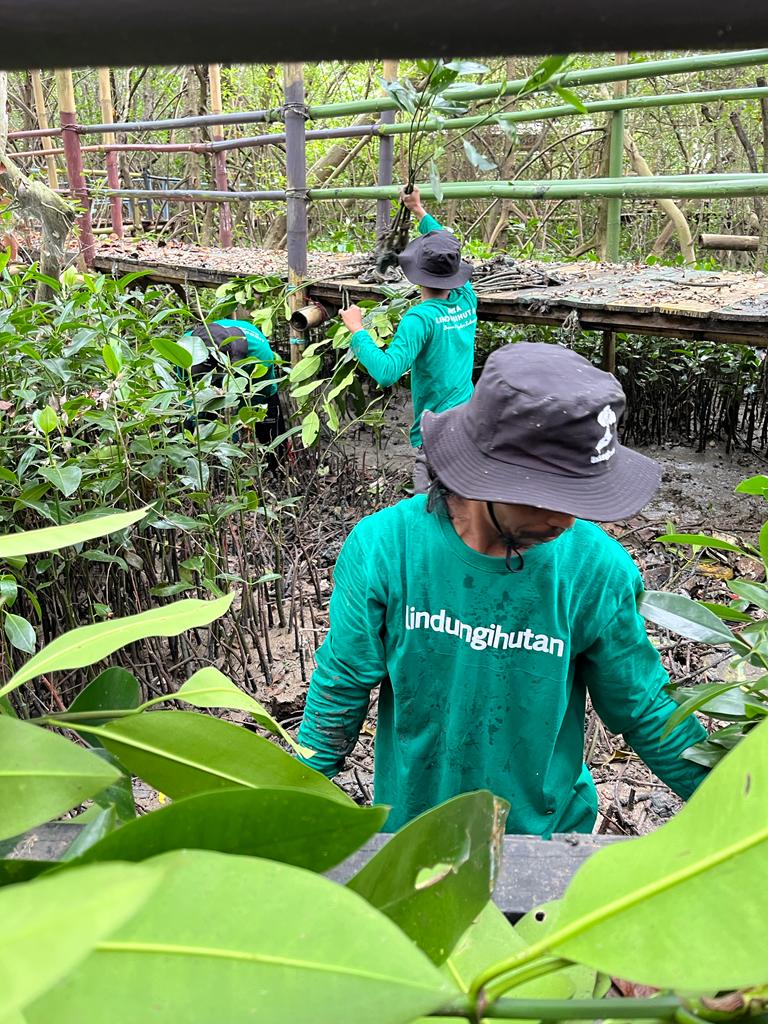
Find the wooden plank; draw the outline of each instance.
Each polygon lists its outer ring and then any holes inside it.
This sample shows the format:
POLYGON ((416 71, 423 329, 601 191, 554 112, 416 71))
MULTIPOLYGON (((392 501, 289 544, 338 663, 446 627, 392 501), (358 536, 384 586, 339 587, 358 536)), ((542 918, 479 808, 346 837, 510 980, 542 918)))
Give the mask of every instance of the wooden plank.
MULTIPOLYGON (((515 919, 542 903, 561 897, 572 877, 584 861, 596 851, 622 839, 614 836, 569 834, 554 836, 550 841, 537 837, 508 835, 504 837, 502 862, 493 899, 508 917, 515 919)), ((0 856, 23 862, 18 868, 31 863, 30 873, 40 861, 59 861, 82 827, 74 823, 56 823, 42 825, 16 840, 0 845, 0 856)), ((392 837, 379 833, 343 863, 327 873, 329 878, 344 884, 392 837)))

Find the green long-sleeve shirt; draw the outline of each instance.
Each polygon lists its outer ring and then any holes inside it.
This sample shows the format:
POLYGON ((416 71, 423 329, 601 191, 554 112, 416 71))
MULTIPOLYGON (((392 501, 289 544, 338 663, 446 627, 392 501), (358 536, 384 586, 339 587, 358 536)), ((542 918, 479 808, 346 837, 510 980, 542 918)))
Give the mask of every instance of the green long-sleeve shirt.
MULTIPOLYGON (((350 345, 355 355, 379 385, 386 387, 392 385, 410 369, 414 419, 410 432, 411 445, 421 447, 420 420, 423 410, 440 412, 463 403, 471 397, 475 334, 477 325, 477 297, 469 282, 459 288, 453 289, 446 299, 429 299, 412 306, 403 317, 393 338, 386 348, 379 349, 366 329, 352 334, 350 345)), ((420 223, 419 230, 421 234, 444 229, 432 216, 426 215, 420 223)))
POLYGON ((691 795, 705 771, 679 755, 706 734, 696 719, 688 719, 662 741, 661 730, 676 706, 664 690, 668 679, 635 606, 642 587, 639 571, 623 548, 595 525, 580 520, 560 538, 525 551, 523 571, 509 573, 503 559, 479 554, 461 541, 445 511, 427 513, 424 496, 415 497, 363 519, 349 535, 336 565, 330 631, 318 654, 298 739, 317 753, 305 762, 333 778, 356 741, 374 687, 380 685, 375 752, 375 801, 393 806, 386 828, 393 830, 430 807, 462 792, 485 788, 510 801, 509 832, 539 835, 568 831, 591 831, 596 817, 596 790, 583 758, 585 703, 588 692, 599 715, 613 732, 621 733, 652 770, 682 797, 691 795))

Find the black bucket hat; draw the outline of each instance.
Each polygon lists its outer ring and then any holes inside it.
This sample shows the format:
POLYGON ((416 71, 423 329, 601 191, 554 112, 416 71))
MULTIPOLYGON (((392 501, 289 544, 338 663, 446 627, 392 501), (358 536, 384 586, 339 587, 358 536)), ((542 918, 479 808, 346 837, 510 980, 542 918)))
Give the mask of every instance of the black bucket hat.
POLYGON ((471 264, 461 259, 460 244, 456 236, 446 230, 435 230, 422 235, 411 241, 399 257, 399 265, 407 279, 412 283, 438 289, 451 289, 459 287, 466 283, 472 276, 473 268, 471 264))
POLYGON ((619 444, 616 429, 626 406, 624 392, 615 377, 594 367, 590 362, 573 351, 557 345, 520 343, 499 348, 488 359, 471 400, 439 414, 424 411, 421 420, 422 443, 431 467, 442 484, 461 497, 492 502, 529 505, 596 521, 614 521, 628 518, 644 507, 659 487, 661 468, 648 458, 619 444))

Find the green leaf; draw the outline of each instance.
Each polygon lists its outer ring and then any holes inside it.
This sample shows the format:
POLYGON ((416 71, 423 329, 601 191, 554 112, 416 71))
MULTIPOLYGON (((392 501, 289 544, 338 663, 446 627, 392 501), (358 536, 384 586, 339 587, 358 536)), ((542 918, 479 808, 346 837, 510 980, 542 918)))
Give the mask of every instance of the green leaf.
POLYGON ((102 348, 101 352, 103 360, 108 371, 116 378, 121 371, 121 362, 119 356, 108 342, 102 348))
MULTIPOLYGON (((222 708, 242 710, 247 712, 262 726, 272 733, 281 737, 304 757, 311 757, 313 751, 299 745, 290 735, 266 710, 255 698, 241 690, 234 682, 216 668, 211 666, 198 670, 181 687, 176 693, 161 699, 166 700, 176 699, 200 708, 222 708)), ((154 699, 150 704, 160 703, 159 699, 154 699)))
POLYGON ((42 409, 34 412, 32 417, 34 425, 46 436, 55 431, 58 425, 58 418, 56 413, 52 407, 48 405, 42 409))
POLYGON ((289 376, 290 383, 293 385, 315 375, 321 364, 321 356, 313 354, 308 357, 304 356, 291 370, 289 376))
POLYGON ((446 63, 445 67, 456 72, 459 75, 480 75, 489 73, 490 69, 487 65, 471 61, 463 60, 454 60, 446 63))
POLYGON ((347 884, 388 916, 436 963, 443 962, 458 939, 491 897, 500 863, 504 826, 509 805, 485 790, 456 797, 423 814, 400 830, 347 884))
POLYGON ((4 629, 6 636, 13 647, 26 653, 34 653, 36 647, 37 639, 34 629, 27 619, 19 615, 11 613, 5 613, 4 629))
POLYGON ((759 535, 759 547, 762 559, 768 573, 768 522, 765 522, 761 528, 759 535))
POLYGON ((152 338, 151 343, 152 347, 165 359, 173 365, 183 370, 188 370, 193 364, 193 358, 192 354, 179 344, 169 339, 163 338, 152 338))
POLYGON ((759 495, 765 497, 768 493, 768 476, 760 475, 755 475, 741 482, 735 489, 735 493, 742 493, 755 495, 759 495))
POLYGON ((0 602, 4 607, 8 608, 12 607, 16 600, 18 595, 18 583, 15 576, 9 575, 0 575, 0 602))
POLYGON ((731 591, 747 601, 751 604, 763 610, 768 610, 768 588, 765 584, 751 583, 733 580, 728 585, 731 591))
POLYGON ((388 807, 360 807, 315 793, 289 788, 264 788, 260 789, 233 789, 201 794, 176 801, 150 814, 145 815, 109 834, 85 853, 78 863, 108 860, 138 861, 177 849, 203 849, 275 860, 319 872, 327 871, 345 859, 376 833, 386 820, 388 807))
POLYGON ((63 978, 87 956, 98 942, 111 934, 144 905, 163 877, 163 868, 129 865, 99 865, 2 889, 0 893, 0 962, 2 966, 2 983, 0 987, 0 1019, 4 1020, 37 999, 63 978))
POLYGON ((303 419, 301 435, 303 444, 305 448, 309 448, 315 441, 319 433, 320 425, 320 421, 318 413, 313 410, 303 419))
POLYGON ((330 390, 326 396, 326 402, 330 403, 351 385, 355 378, 355 370, 353 369, 337 384, 333 387, 330 390))
POLYGON ((127 768, 157 789, 175 799, 185 796, 236 786, 251 788, 286 786, 316 792, 347 803, 350 799, 323 775, 306 766, 271 742, 243 728, 211 716, 181 711, 151 711, 98 728, 78 726, 85 734, 98 735, 103 743, 127 768))
POLYGON ((465 138, 462 143, 467 158, 474 168, 482 172, 490 171, 497 168, 497 164, 482 154, 465 138))
POLYGON ((725 621, 731 621, 745 623, 749 623, 753 622, 752 617, 736 608, 729 605, 721 605, 710 602, 700 601, 701 606, 707 608, 717 616, 725 621))
POLYGON ((586 107, 577 94, 571 90, 561 86, 555 86, 554 91, 565 103, 575 108, 578 112, 586 114, 588 112, 586 107))
MULTIPOLYGON (((515 986, 510 995, 515 998, 523 997, 530 984, 545 983, 550 982, 570 989, 570 994, 565 998, 578 999, 600 998, 610 988, 611 980, 588 967, 580 964, 572 964, 533 982, 515 986)), ((521 918, 514 926, 515 933, 528 945, 532 945, 553 932, 557 925, 560 913, 560 901, 550 901, 534 908, 521 918)), ((554 999, 554 992, 547 996, 554 999)))
POLYGON ((589 858, 575 876, 564 897, 557 929, 549 943, 550 952, 591 966, 610 975, 657 987, 705 993, 749 987, 766 983, 765 922, 768 915, 768 889, 764 883, 768 841, 768 727, 766 723, 753 729, 705 780, 676 817, 653 834, 605 848, 589 858), (660 922, 674 922, 675 928, 660 926, 660 922))
POLYGON ((724 644, 737 645, 737 639, 728 627, 715 615, 704 607, 685 596, 661 591, 645 591, 641 597, 638 606, 640 613, 652 622, 688 638, 707 644, 719 645, 724 644))
POLYGON ((728 682, 730 683, 713 683, 697 688, 696 692, 681 702, 667 721, 661 733, 661 739, 665 738, 680 724, 694 712, 705 708, 711 700, 741 685, 740 683, 728 682))
POLYGON ((146 507, 135 511, 122 512, 100 517, 78 520, 63 526, 49 527, 0 537, 0 557, 5 559, 55 550, 118 532, 143 519, 151 509, 146 507))
POLYGON ((93 1019, 93 1006, 108 1007, 110 1024, 135 1024, 140 1021, 196 1023, 257 1021, 266 1023, 310 1021, 314 1024, 348 1024, 375 1019, 376 1024, 403 1024, 442 1005, 454 991, 418 949, 389 921, 348 890, 316 874, 271 861, 200 851, 180 851, 152 861, 169 869, 161 889, 126 925, 97 945, 96 950, 54 990, 26 1010, 30 1024, 80 1024, 93 1019))
POLYGON ((430 162, 430 171, 429 178, 435 200, 439 203, 443 200, 444 194, 436 162, 433 158, 430 162))
MULTIPOLYGON (((83 689, 69 706, 69 712, 75 714, 101 711, 128 710, 138 708, 141 701, 141 693, 138 681, 133 674, 118 666, 105 669, 83 689)), ((100 741, 94 737, 83 736, 85 742, 92 746, 101 747, 100 741)), ((98 725, 110 720, 108 716, 104 720, 95 719, 89 720, 89 724, 98 725)))
POLYGON ((324 383, 324 379, 318 379, 301 385, 291 391, 291 397, 294 399, 298 399, 303 398, 315 391, 324 383))
MULTIPOLYGON (((503 913, 493 902, 489 901, 454 947, 442 968, 447 977, 452 978, 463 992, 469 992, 473 980, 484 970, 496 964, 501 960, 525 949, 530 940, 509 923, 503 913)), ((574 967, 559 971, 545 977, 532 980, 515 988, 515 997, 532 998, 568 999, 574 996, 575 986, 568 972, 580 971, 587 973, 594 979, 595 972, 581 967, 574 967)))
POLYGON ((566 55, 554 55, 545 58, 536 68, 519 91, 518 96, 522 97, 536 91, 541 88, 547 83, 570 62, 570 57, 566 55))
POLYGON ((15 836, 68 810, 102 790, 119 777, 119 772, 92 753, 37 726, 3 715, 0 719, 0 840, 15 836))
POLYGON ((0 696, 12 691, 24 682, 50 672, 84 667, 102 660, 122 647, 148 637, 163 636, 176 636, 187 629, 205 626, 226 613, 234 597, 234 593, 212 601, 189 599, 127 617, 114 619, 81 627, 57 637, 23 666, 0 691, 0 696))
POLYGON ((748 554, 743 549, 729 542, 706 535, 694 534, 665 534, 657 538, 657 542, 686 545, 690 545, 698 547, 707 547, 713 549, 732 551, 742 555, 748 554))
POLYGON ((57 465, 55 466, 41 467, 39 471, 41 475, 57 488, 65 497, 70 497, 79 487, 82 477, 82 471, 79 466, 73 465, 66 466, 57 465))

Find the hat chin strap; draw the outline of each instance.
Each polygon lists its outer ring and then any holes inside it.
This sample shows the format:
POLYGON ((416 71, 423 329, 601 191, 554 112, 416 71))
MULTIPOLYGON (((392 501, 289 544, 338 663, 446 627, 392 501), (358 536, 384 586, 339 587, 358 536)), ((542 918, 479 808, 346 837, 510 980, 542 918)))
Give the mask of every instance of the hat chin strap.
POLYGON ((489 516, 495 528, 504 542, 506 546, 505 564, 508 571, 515 573, 522 571, 524 567, 524 561, 523 556, 518 549, 514 539, 504 532, 497 519, 492 501, 487 501, 486 506, 489 516), (517 559, 517 563, 513 566, 512 561, 513 552, 517 559))

